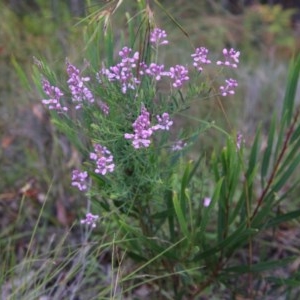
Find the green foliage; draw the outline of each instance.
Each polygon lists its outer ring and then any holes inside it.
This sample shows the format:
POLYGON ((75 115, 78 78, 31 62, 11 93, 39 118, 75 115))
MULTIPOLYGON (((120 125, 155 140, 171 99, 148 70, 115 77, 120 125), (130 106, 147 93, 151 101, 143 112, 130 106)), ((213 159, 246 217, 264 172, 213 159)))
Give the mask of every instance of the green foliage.
MULTIPOLYGON (((81 110, 72 110, 68 113, 51 111, 52 122, 81 153, 83 160, 82 169, 89 171, 91 185, 86 195, 93 212, 101 216, 101 230, 97 229, 89 236, 98 247, 83 252, 69 253, 71 267, 66 277, 69 281, 81 270, 76 262, 83 263, 86 257, 91 261, 106 249, 112 250, 114 258, 115 247, 125 256, 116 263, 112 262, 112 271, 118 274, 117 285, 129 293, 139 286, 147 284, 157 284, 161 296, 166 286, 172 299, 196 298, 209 287, 222 284, 236 291, 244 290, 244 296, 253 297, 256 292, 250 279, 232 286, 231 280, 246 275, 261 273, 285 266, 296 260, 296 256, 285 258, 279 262, 272 259, 253 261, 253 246, 261 243, 260 236, 269 229, 276 231, 281 224, 295 222, 298 226, 299 209, 293 210, 280 205, 290 198, 290 193, 300 182, 294 174, 300 162, 299 146, 300 134, 299 109, 295 107, 295 98, 300 68, 300 56, 291 62, 281 118, 275 114, 270 125, 265 149, 261 148, 263 137, 262 131, 258 130, 251 145, 243 143, 238 147, 235 132, 231 133, 205 120, 197 120, 200 125, 189 132, 162 132, 153 138, 148 148, 134 149, 129 141, 124 139, 124 134, 132 131, 132 124, 140 114, 141 106, 145 106, 153 117, 167 110, 174 119, 189 107, 190 102, 199 95, 210 95, 210 83, 197 76, 198 86, 177 91, 169 87, 162 89, 154 80, 144 77, 138 89, 122 93, 119 85, 103 78, 100 85, 95 78, 100 67, 116 65, 115 44, 120 43, 120 48, 127 44, 139 51, 142 58, 145 62, 157 61, 158 51, 149 44, 149 34, 155 24, 147 1, 138 1, 137 15, 133 19, 127 13, 128 29, 117 38, 110 22, 124 1, 114 1, 113 5, 96 12, 86 19, 86 58, 90 64, 85 64, 81 76, 91 76, 90 87, 97 100, 95 104, 83 103, 81 110), (116 166, 114 172, 103 176, 94 172, 95 167, 89 156, 95 142, 104 145, 113 153, 116 166), (204 153, 201 149, 197 151, 198 157, 191 159, 189 151, 195 141, 209 129, 217 131, 223 137, 224 145, 221 150, 216 147, 212 153, 204 153), (176 152, 169 151, 175 135, 188 142, 188 147, 176 152), (120 272, 123 261, 130 258, 136 262, 128 274, 120 272), (101 112, 99 101, 105 101, 111 109, 108 116, 101 112), (242 265, 237 256, 241 250, 248 254, 242 265), (203 198, 210 198, 209 204, 203 204, 203 198), (101 238, 104 230, 107 241, 101 238)), ((40 79, 47 78, 52 85, 58 86, 63 90, 67 104, 71 107, 71 96, 66 83, 66 76, 57 76, 43 61, 37 61, 34 72, 34 80, 41 93, 40 79)), ((288 289, 299 281, 297 273, 288 280, 273 276, 266 279, 288 289)), ((104 289, 96 296, 117 298, 112 285, 104 289)), ((95 269, 84 266, 82 273, 92 274, 95 269)), ((178 23, 165 9, 164 11, 174 24, 178 23)), ((19 67, 15 65, 21 77, 26 81, 19 67)), ((50 279, 56 275, 51 273, 44 278, 50 279)), ((15 296, 23 295, 16 289, 15 296)), ((178 25, 178 30, 185 32, 182 27, 178 25)), ((154 1, 160 8, 161 3, 154 1)), ((32 239, 37 229, 37 223, 32 239)), ((46 286, 47 280, 41 286, 46 286)))
POLYGON ((283 9, 281 5, 254 5, 253 8, 248 9, 245 11, 244 24, 246 31, 245 33, 247 37, 244 42, 247 43, 247 39, 253 46, 260 47, 265 47, 264 51, 270 51, 270 46, 274 51, 280 50, 280 47, 287 49, 294 49, 295 45, 295 39, 294 39, 291 27, 291 19, 296 10, 292 9, 283 9))

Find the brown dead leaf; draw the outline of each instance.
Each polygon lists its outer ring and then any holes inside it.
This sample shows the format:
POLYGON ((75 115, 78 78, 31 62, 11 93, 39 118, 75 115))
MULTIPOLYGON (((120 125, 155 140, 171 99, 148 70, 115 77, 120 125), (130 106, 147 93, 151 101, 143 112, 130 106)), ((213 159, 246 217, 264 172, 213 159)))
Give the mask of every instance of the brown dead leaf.
POLYGON ((56 201, 56 217, 59 223, 64 226, 70 226, 74 221, 74 214, 71 213, 67 211, 66 207, 63 205, 61 201, 56 201))
POLYGON ((45 114, 43 108, 43 106, 39 104, 34 104, 32 107, 32 112, 35 117, 37 117, 38 120, 42 122, 45 120, 45 114))
POLYGON ((6 192, 8 193, 4 193, 0 194, 0 201, 11 201, 16 199, 17 193, 11 192, 6 192))
POLYGON ((235 298, 235 300, 253 300, 250 298, 245 298, 244 296, 240 295, 236 295, 235 298))
POLYGON ((10 136, 12 135, 8 136, 8 134, 6 137, 5 135, 1 141, 1 147, 4 149, 6 149, 11 145, 15 138, 15 136, 10 136))

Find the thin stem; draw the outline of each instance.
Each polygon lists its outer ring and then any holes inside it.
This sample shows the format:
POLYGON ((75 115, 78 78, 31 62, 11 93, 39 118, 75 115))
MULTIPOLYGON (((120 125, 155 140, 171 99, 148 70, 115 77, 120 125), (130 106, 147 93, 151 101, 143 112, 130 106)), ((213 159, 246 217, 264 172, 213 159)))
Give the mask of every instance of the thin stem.
POLYGON ((191 294, 193 298, 198 295, 206 288, 211 285, 222 269, 223 267, 223 265, 220 260, 220 262, 216 265, 216 267, 211 274, 211 276, 205 281, 196 288, 196 290, 191 293, 191 294))
POLYGON ((281 151, 275 164, 266 186, 262 192, 261 195, 257 201, 257 204, 252 215, 250 219, 253 220, 253 219, 256 215, 263 201, 273 182, 280 164, 288 147, 288 143, 294 131, 294 128, 299 116, 300 111, 299 108, 298 108, 294 116, 293 121, 286 135, 285 141, 281 151))

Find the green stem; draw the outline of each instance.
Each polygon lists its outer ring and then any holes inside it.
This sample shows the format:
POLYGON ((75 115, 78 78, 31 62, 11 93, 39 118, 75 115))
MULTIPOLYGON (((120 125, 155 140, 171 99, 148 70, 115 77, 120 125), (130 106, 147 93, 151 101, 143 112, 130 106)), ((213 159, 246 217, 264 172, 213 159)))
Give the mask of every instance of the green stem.
POLYGON ((284 155, 288 147, 288 143, 294 131, 295 125, 298 119, 300 111, 299 107, 293 119, 293 121, 286 135, 285 141, 281 151, 276 162, 272 172, 270 176, 266 186, 262 192, 261 195, 257 201, 257 204, 251 217, 250 220, 253 220, 262 204, 263 201, 273 182, 280 164, 284 157, 284 155))

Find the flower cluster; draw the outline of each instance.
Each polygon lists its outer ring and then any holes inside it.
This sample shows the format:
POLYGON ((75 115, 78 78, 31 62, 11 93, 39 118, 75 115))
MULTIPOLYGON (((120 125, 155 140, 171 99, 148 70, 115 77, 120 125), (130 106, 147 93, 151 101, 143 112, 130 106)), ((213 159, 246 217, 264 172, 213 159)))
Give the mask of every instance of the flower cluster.
POLYGON ((193 57, 193 65, 199 72, 203 71, 203 65, 209 64, 212 62, 207 58, 208 52, 209 52, 207 48, 203 47, 199 47, 201 48, 196 48, 196 49, 195 53, 190 56, 193 57))
POLYGON ((128 133, 124 134, 125 139, 132 140, 133 147, 136 149, 149 147, 151 141, 150 139, 154 131, 159 130, 169 130, 170 126, 172 126, 173 122, 169 117, 169 113, 165 113, 161 116, 157 115, 158 124, 151 127, 150 114, 144 106, 141 107, 141 113, 132 125, 135 134, 130 134, 128 133))
POLYGON ((114 171, 115 165, 113 162, 113 156, 109 150, 105 147, 98 144, 94 144, 94 150, 95 152, 90 153, 90 159, 95 160, 96 162, 96 166, 95 173, 102 174, 100 175, 105 175, 106 173, 110 173, 114 171))
POLYGON ((187 143, 183 142, 185 141, 179 140, 177 141, 172 145, 171 150, 174 151, 179 151, 183 149, 183 148, 187 146, 187 143))
POLYGON ((72 181, 71 185, 77 187, 80 191, 84 191, 87 190, 87 183, 88 173, 86 171, 82 172, 81 172, 78 170, 73 170, 72 175, 72 181))
POLYGON ((97 227, 96 226, 96 222, 99 218, 99 216, 98 215, 94 215, 90 213, 87 213, 86 216, 86 218, 81 220, 81 224, 87 224, 87 225, 92 227, 93 228, 97 227))
MULTIPOLYGON (((159 81, 164 77, 170 81, 171 88, 177 89, 181 89, 189 79, 188 67, 178 64, 165 69, 165 65, 154 62, 147 63, 140 60, 140 56, 139 52, 134 52, 130 47, 123 47, 119 52, 119 62, 115 65, 108 67, 104 67, 96 74, 96 78, 102 86, 105 83, 115 82, 118 86, 124 95, 131 90, 139 91, 139 86, 143 78, 147 77, 151 79, 145 83, 159 81)), ((146 148, 150 146, 152 137, 155 132, 160 130, 169 131, 173 123, 168 112, 164 112, 160 115, 156 115, 156 122, 151 120, 151 114, 142 103, 140 113, 132 124, 132 133, 125 133, 123 137, 127 140, 131 140, 132 145, 135 149, 146 148)), ((95 102, 95 107, 103 112, 104 115, 109 115, 109 106, 103 101, 97 97, 95 98, 88 86, 91 78, 82 76, 79 70, 67 60, 66 65, 68 77, 67 83, 70 91, 71 98, 76 109, 80 109, 84 103, 90 104, 95 102)), ((103 176, 113 172, 115 168, 114 158, 112 154, 106 147, 99 144, 94 144, 94 150, 88 155, 95 165, 94 172, 103 176)), ((49 97, 41 102, 51 110, 55 110, 61 112, 68 111, 68 108, 61 105, 61 100, 64 95, 58 87, 52 86, 48 80, 42 79, 43 92, 49 97)), ((209 52, 207 48, 199 46, 191 56, 194 68, 201 73, 206 65, 211 64, 211 60, 208 57, 209 52)), ((223 49, 224 60, 217 61, 216 65, 232 68, 237 68, 239 61, 240 52, 232 49, 223 49)), ((88 171, 72 170, 72 181, 71 185, 82 191, 88 190, 88 171)), ((150 42, 156 50, 158 46, 168 44, 166 31, 156 28, 150 34, 150 42)), ((226 83, 219 88, 221 96, 233 95, 238 84, 235 79, 229 78, 224 81, 226 83)), ((94 228, 99 217, 88 212, 81 223, 89 225, 94 228)), ((188 144, 179 139, 171 148, 172 151, 178 151, 183 149, 188 144)), ((135 106, 144 95, 142 93, 137 93, 132 101, 136 101, 135 106)), ((211 199, 207 197, 203 199, 203 206, 210 206, 211 199)), ((240 149, 242 141, 242 137, 238 134, 237 139, 237 148, 240 149)), ((129 106, 128 102, 125 104, 129 106)))
POLYGON ((176 65, 175 67, 171 67, 170 70, 169 75, 173 80, 173 87, 178 88, 182 87, 182 86, 184 82, 189 80, 188 73, 188 71, 184 66, 180 65, 176 65))
MULTIPOLYGON (((217 65, 221 65, 232 68, 237 68, 239 61, 240 52, 235 50, 232 47, 229 51, 227 48, 223 49, 224 61, 217 61, 217 65)), ((226 84, 225 86, 220 86, 220 91, 222 96, 227 96, 228 94, 232 95, 235 94, 235 89, 238 85, 237 81, 234 79, 230 78, 225 80, 226 84)))
POLYGON ((235 95, 235 90, 234 90, 238 85, 237 81, 235 79, 229 78, 231 79, 226 80, 228 79, 225 80, 226 84, 225 86, 220 86, 220 91, 222 96, 227 96, 229 94, 233 95, 234 93, 235 95))
POLYGON ((102 111, 105 115, 108 115, 109 113, 109 106, 107 105, 108 104, 102 101, 99 101, 99 106, 102 111))
POLYGON ((156 117, 158 122, 158 124, 153 126, 152 129, 152 130, 156 131, 157 130, 166 130, 168 131, 173 124, 173 122, 174 121, 170 120, 169 114, 165 112, 165 113, 162 114, 162 116, 157 115, 156 117))
POLYGON ((164 45, 169 43, 167 39, 166 41, 167 36, 166 31, 158 28, 154 28, 150 35, 150 42, 155 45, 164 45))
POLYGON ((141 113, 132 125, 134 130, 134 134, 131 134, 127 133, 124 135, 125 139, 132 139, 133 148, 138 149, 142 147, 148 147, 150 144, 150 138, 153 132, 152 128, 149 126, 151 125, 150 118, 150 113, 146 110, 147 109, 143 106, 141 110, 141 113))
POLYGON ((217 61, 217 65, 223 65, 234 68, 237 68, 238 62, 239 64, 239 59, 240 53, 239 51, 235 51, 232 47, 230 50, 225 49, 223 49, 223 53, 225 60, 223 61, 217 61))
POLYGON ((64 106, 61 105, 60 100, 63 95, 64 95, 59 88, 55 86, 51 86, 49 81, 45 79, 43 79, 42 82, 43 89, 45 93, 50 99, 43 99, 42 102, 44 105, 48 106, 49 111, 50 110, 63 111, 68 111, 68 108, 64 106))
POLYGON ((121 58, 121 62, 116 65, 109 68, 104 68, 98 73, 98 77, 101 83, 101 75, 106 76, 109 81, 118 81, 121 85, 121 89, 124 94, 127 92, 127 89, 135 89, 136 85, 140 83, 135 74, 135 72, 139 58, 139 53, 135 52, 131 57, 132 49, 127 47, 125 47, 118 53, 121 58))
POLYGON ((140 76, 141 75, 147 74, 146 75, 154 77, 156 81, 157 81, 161 80, 162 76, 168 77, 172 79, 173 79, 172 86, 175 88, 180 88, 183 86, 184 82, 189 80, 188 73, 188 69, 185 67, 181 65, 177 65, 173 67, 171 67, 169 71, 165 71, 164 69, 164 65, 160 65, 155 63, 152 63, 148 66, 144 63, 141 64, 142 67, 140 72, 140 76))
MULTIPOLYGON (((118 53, 121 58, 121 62, 108 68, 104 68, 99 72, 97 73, 97 77, 100 83, 102 82, 102 76, 106 77, 108 81, 118 81, 121 85, 121 90, 124 94, 129 90, 127 89, 135 90, 140 83, 138 76, 142 76, 144 75, 151 76, 157 81, 161 80, 162 76, 168 77, 172 79, 172 86, 175 88, 180 88, 183 86, 184 82, 189 80, 188 69, 181 65, 177 65, 169 69, 169 71, 165 71, 164 66, 153 62, 148 65, 144 62, 139 62, 139 52, 135 52, 132 56, 132 48, 125 47, 118 53)), ((166 32, 156 27, 150 34, 150 42, 157 46, 160 45, 168 44, 166 32)))
POLYGON ((161 78, 161 76, 169 74, 165 72, 164 71, 164 65, 159 65, 155 63, 152 63, 148 66, 150 67, 146 67, 145 72, 148 75, 153 76, 158 82, 161 78))
POLYGON ((78 103, 78 105, 74 108, 78 109, 81 108, 83 100, 92 103, 94 102, 94 97, 91 91, 86 87, 85 82, 87 82, 91 79, 88 77, 82 77, 80 76, 80 72, 75 66, 71 64, 67 61, 66 63, 67 67, 67 72, 69 76, 69 78, 67 82, 72 95, 72 101, 78 103))

